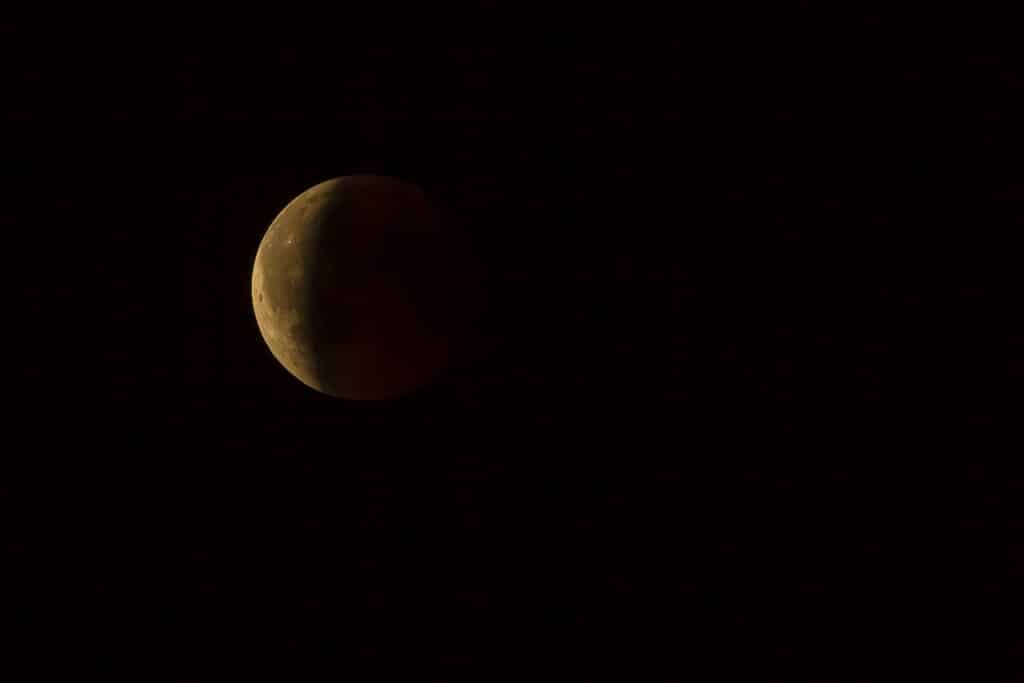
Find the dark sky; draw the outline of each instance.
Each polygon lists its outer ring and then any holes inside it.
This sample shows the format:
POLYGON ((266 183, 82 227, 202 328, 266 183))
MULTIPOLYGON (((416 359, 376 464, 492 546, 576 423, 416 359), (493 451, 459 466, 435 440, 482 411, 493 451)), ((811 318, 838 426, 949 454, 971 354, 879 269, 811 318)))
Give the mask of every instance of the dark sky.
POLYGON ((11 391, 36 444, 10 451, 15 473, 0 485, 16 519, 5 543, 21 649, 34 662, 125 679, 182 683, 271 677, 291 681, 694 680, 820 681, 1017 680, 1024 675, 1021 605, 1024 476, 1008 438, 1024 371, 1015 232, 1024 218, 1021 158, 1024 70, 999 41, 998 18, 930 24, 873 14, 833 17, 808 9, 692 20, 672 36, 550 32, 534 41, 507 28, 454 40, 365 39, 324 26, 299 39, 290 23, 275 32, 159 29, 116 39, 53 39, 43 50, 9 49, 16 93, 4 114, 13 140, 0 154, 14 201, 5 209, 47 247, 42 264, 14 251, 30 327, 11 391), (251 312, 249 283, 255 250, 272 217, 296 194, 326 178, 369 171, 420 183, 471 243, 486 273, 475 348, 439 382, 397 402, 359 403, 328 399, 295 382, 267 353, 251 312), (86 273, 57 278, 65 260, 86 273))

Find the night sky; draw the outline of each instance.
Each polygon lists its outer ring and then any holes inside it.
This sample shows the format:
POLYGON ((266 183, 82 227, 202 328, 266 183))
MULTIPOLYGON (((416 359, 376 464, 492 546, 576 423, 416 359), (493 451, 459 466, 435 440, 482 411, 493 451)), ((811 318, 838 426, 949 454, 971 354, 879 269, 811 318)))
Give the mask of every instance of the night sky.
POLYGON ((1024 69, 1004 47, 996 18, 934 25, 873 14, 829 16, 808 9, 695 19, 665 36, 550 31, 533 40, 500 25, 453 40, 332 34, 328 20, 301 39, 287 18, 274 32, 160 29, 108 39, 57 40, 34 56, 9 48, 16 94, 4 113, 13 141, 1 151, 11 224, 30 223, 47 257, 7 256, 45 276, 19 279, 29 330, 10 373, 16 420, 34 436, 4 456, 14 467, 0 484, 8 514, 4 565, 20 651, 35 673, 1 678, 29 682, 56 665, 89 680, 198 681, 803 681, 1024 680, 1022 451, 1011 443, 1024 371, 1016 231, 1024 226, 1023 145, 1024 69), (261 236, 286 202, 318 181, 355 173, 394 175, 421 185, 470 244, 486 276, 472 324, 476 344, 439 381, 395 402, 348 402, 320 395, 291 378, 271 356, 257 330, 249 293, 252 264, 261 236), (86 274, 60 278, 65 260, 86 274))

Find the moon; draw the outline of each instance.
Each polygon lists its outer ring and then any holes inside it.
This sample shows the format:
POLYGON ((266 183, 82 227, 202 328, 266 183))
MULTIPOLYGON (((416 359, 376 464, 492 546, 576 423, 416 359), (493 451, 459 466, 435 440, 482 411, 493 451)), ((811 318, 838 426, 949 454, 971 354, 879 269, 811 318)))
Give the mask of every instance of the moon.
POLYGON ((357 400, 391 399, 411 392, 436 378, 450 362, 465 322, 465 294, 473 285, 465 253, 424 191, 412 183, 390 176, 352 175, 325 180, 296 196, 274 219, 259 244, 252 272, 252 303, 258 328, 273 357, 295 378, 316 391, 338 398, 357 400))

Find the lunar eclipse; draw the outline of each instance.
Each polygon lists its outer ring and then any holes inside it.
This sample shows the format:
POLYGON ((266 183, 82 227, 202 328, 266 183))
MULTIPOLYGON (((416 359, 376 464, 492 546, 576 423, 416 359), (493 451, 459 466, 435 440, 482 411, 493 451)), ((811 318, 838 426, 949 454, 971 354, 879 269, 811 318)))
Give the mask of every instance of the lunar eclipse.
POLYGON ((252 271, 252 303, 260 334, 275 359, 294 377, 307 386, 329 396, 358 400, 393 399, 427 384, 448 365, 465 320, 464 294, 473 287, 466 258, 441 214, 422 189, 400 178, 372 175, 353 175, 329 179, 305 190, 286 205, 274 219, 259 244, 252 271))

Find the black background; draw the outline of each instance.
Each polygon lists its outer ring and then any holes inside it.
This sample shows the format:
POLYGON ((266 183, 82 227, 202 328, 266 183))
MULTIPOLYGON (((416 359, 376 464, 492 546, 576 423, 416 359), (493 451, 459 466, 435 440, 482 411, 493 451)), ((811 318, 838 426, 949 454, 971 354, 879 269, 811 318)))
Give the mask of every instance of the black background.
POLYGON ((22 333, 10 372, 15 419, 30 435, 12 444, 2 491, 10 510, 5 560, 17 634, 10 651, 27 655, 29 681, 56 664, 84 674, 152 681, 317 680, 912 680, 939 675, 978 681, 1021 680, 1024 664, 1019 621, 1023 482, 1011 421, 1023 369, 1014 231, 1022 227, 1021 124, 1024 72, 999 38, 1011 31, 999 17, 840 15, 799 7, 655 21, 659 29, 633 33, 616 24, 520 32, 508 16, 395 19, 276 17, 272 26, 150 19, 130 29, 36 31, 4 26, 11 83, 4 167, 22 333), (421 184, 472 243, 486 274, 474 348, 439 382, 393 403, 351 403, 320 396, 295 381, 268 355, 251 314, 249 279, 257 245, 273 217, 294 195, 329 177, 364 172, 396 175, 421 184))

